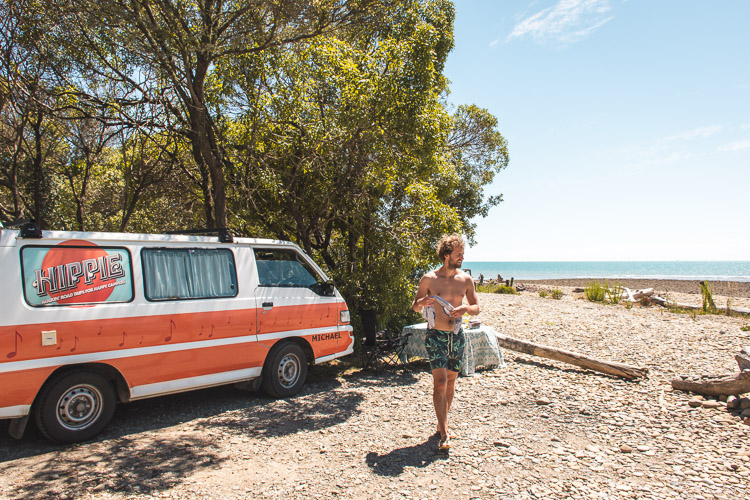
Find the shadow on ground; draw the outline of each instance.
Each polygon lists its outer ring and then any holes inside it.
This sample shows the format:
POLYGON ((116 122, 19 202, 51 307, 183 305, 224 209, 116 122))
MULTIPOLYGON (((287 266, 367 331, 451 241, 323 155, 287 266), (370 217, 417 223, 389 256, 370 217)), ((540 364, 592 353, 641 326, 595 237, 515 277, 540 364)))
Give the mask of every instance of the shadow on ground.
POLYGON ((56 445, 45 440, 30 421, 23 439, 16 441, 7 435, 8 421, 0 423, 0 472, 20 477, 13 496, 23 498, 67 495, 72 498, 87 492, 108 491, 129 494, 153 494, 170 488, 201 469, 212 468, 229 458, 225 456, 229 439, 258 439, 326 428, 344 422, 357 413, 369 387, 412 385, 418 379, 415 373, 406 370, 375 373, 357 371, 334 378, 324 370, 312 367, 307 384, 297 396, 282 400, 271 399, 260 393, 249 393, 230 386, 225 386, 155 398, 119 405, 113 421, 96 440, 76 445, 56 445), (143 435, 149 431, 159 431, 153 434, 143 435))
MULTIPOLYGON (((134 494, 143 494, 167 489, 178 483, 185 477, 201 469, 212 468, 226 459, 220 456, 216 447, 211 440, 201 436, 183 435, 184 436, 154 437, 147 439, 133 437, 123 437, 92 445, 74 446, 47 454, 30 464, 24 463, 24 474, 31 472, 31 476, 13 489, 13 496, 17 498, 32 498, 55 497, 65 495, 71 499, 88 492, 106 491, 134 494)), ((6 473, 14 474, 13 467, 6 469, 6 473)))
POLYGON ((373 472, 382 476, 397 476, 401 475, 406 467, 417 467, 422 468, 426 467, 437 460, 443 460, 447 458, 449 454, 436 451, 439 440, 439 435, 433 435, 426 441, 417 445, 396 449, 382 455, 374 452, 367 453, 366 462, 373 472))

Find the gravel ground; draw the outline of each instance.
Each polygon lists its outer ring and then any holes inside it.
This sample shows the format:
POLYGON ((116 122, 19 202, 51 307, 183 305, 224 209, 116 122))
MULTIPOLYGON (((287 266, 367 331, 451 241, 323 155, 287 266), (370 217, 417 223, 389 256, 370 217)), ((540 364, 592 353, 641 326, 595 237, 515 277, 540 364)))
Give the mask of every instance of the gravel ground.
MULTIPOLYGON (((20 442, 6 437, 7 421, 0 424, 0 495, 7 498, 281 498, 721 498, 734 499, 750 497, 750 426, 721 402, 691 402, 692 394, 671 391, 670 381, 675 375, 737 373, 734 355, 750 342, 750 332, 741 331, 750 318, 675 314, 657 306, 629 308, 591 303, 572 293, 572 287, 561 287, 565 293, 561 300, 543 299, 535 291, 512 295, 480 294, 482 322, 505 334, 601 358, 650 368, 648 379, 633 383, 542 358, 505 351, 506 367, 459 379, 450 421, 458 436, 449 455, 436 452, 435 422, 431 402, 431 379, 425 361, 412 362, 403 370, 364 373, 340 364, 313 367, 307 385, 297 397, 281 401, 224 387, 120 405, 112 424, 97 441, 59 448, 44 441, 32 428, 20 442)), ((701 297, 675 294, 675 300, 697 302, 701 297)))
MULTIPOLYGON (((604 285, 608 283, 613 286, 617 283, 632 290, 652 288, 659 294, 667 293, 667 291, 694 295, 700 293, 699 282, 694 280, 635 279, 629 278, 612 278, 608 279, 592 278, 577 278, 573 279, 541 280, 519 280, 518 283, 529 284, 543 284, 549 286, 584 287, 590 282, 595 281, 604 285)), ((726 297, 739 297, 746 298, 750 297, 750 281, 743 282, 731 281, 710 281, 709 284, 714 294, 726 297)))

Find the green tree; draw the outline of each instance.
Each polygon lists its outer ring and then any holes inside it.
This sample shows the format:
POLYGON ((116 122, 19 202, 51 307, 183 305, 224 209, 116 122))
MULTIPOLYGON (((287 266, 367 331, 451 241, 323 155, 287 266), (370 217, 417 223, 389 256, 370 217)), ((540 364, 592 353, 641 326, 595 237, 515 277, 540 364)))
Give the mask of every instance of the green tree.
POLYGON ((41 46, 61 48, 60 75, 66 82, 62 89, 106 114, 117 113, 120 119, 137 126, 172 127, 186 138, 200 176, 207 225, 227 226, 225 171, 231 166, 221 125, 235 113, 231 101, 233 91, 215 71, 233 61, 247 59, 276 47, 288 47, 352 23, 367 22, 389 0, 284 0, 202 0, 198 2, 162 0, 29 0, 25 5, 27 15, 41 20, 40 12, 47 12, 48 16, 39 33, 41 46), (157 122, 141 121, 132 110, 147 106, 158 108, 157 122), (114 92, 100 92, 111 84, 117 86, 114 92), (208 81, 214 81, 218 86, 209 89, 208 81))
POLYGON ((377 309, 384 318, 403 315, 413 290, 415 277, 435 262, 433 243, 445 232, 463 230, 473 237, 472 217, 483 214, 501 198, 484 199, 483 189, 507 163, 507 149, 493 116, 474 106, 460 107, 452 117, 441 97, 447 89, 442 67, 452 46, 453 7, 449 1, 412 2, 406 2, 364 35, 361 29, 347 30, 281 51, 267 51, 262 58, 221 72, 235 75, 246 96, 240 107, 246 110, 225 132, 238 147, 233 150, 233 224, 247 233, 294 240, 325 264, 354 309, 377 309))
POLYGON ((54 215, 59 184, 50 171, 49 165, 55 162, 64 147, 59 124, 55 119, 53 111, 57 101, 50 95, 48 78, 51 73, 50 52, 45 50, 38 51, 29 49, 29 26, 20 19, 21 8, 17 2, 10 0, 0 4, 0 215, 5 221, 24 218, 35 218, 39 227, 45 227, 54 215))

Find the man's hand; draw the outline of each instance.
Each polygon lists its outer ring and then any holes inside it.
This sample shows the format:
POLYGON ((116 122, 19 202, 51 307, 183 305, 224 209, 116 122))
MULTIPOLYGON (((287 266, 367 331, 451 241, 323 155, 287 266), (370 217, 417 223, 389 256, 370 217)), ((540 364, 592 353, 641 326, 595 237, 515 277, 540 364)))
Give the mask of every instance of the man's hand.
POLYGON ((459 318, 468 313, 469 311, 469 306, 465 305, 455 307, 451 312, 450 315, 453 318, 459 318))
POLYGON ((431 296, 425 296, 415 301, 416 304, 420 307, 424 307, 433 306, 435 302, 435 299, 431 296))

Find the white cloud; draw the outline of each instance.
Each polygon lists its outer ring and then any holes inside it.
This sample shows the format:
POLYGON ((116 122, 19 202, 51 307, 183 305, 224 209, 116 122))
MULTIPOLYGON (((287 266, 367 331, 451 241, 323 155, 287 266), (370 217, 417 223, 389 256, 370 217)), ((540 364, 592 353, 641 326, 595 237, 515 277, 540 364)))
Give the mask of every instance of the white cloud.
POLYGON ((746 139, 748 140, 738 141, 734 142, 723 145, 718 148, 718 151, 726 152, 742 150, 746 149, 750 149, 750 139, 746 139))
POLYGON ((525 36, 529 36, 539 43, 556 42, 566 45, 582 40, 609 21, 615 16, 606 16, 612 8, 610 0, 559 0, 557 4, 552 7, 546 8, 531 16, 524 19, 514 26, 506 42, 525 36))
POLYGON ((489 45, 490 48, 492 48, 499 44, 499 39, 494 39, 489 45))
POLYGON ((718 125, 712 125, 710 126, 700 127, 664 138, 663 141, 671 141, 678 140, 687 141, 696 139, 709 137, 722 130, 723 127, 718 125))

